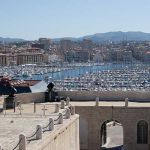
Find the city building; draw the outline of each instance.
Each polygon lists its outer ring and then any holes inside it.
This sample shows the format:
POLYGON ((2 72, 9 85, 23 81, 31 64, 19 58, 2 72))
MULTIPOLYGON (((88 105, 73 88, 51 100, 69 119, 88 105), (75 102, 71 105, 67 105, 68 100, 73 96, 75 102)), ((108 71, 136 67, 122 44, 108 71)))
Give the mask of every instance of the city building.
POLYGON ((144 62, 146 63, 150 63, 150 51, 147 51, 144 55, 144 62))
POLYGON ((17 54, 17 65, 28 64, 39 64, 43 63, 48 62, 48 55, 44 55, 43 53, 20 53, 22 54, 17 54))
POLYGON ((33 48, 37 48, 44 49, 44 44, 36 43, 32 43, 31 47, 33 48))
POLYGON ((93 60, 94 62, 99 63, 104 61, 104 56, 100 53, 98 52, 94 55, 93 60))
POLYGON ((90 58, 89 52, 88 51, 78 50, 72 50, 65 53, 65 60, 69 62, 88 62, 90 58))
POLYGON ((76 58, 75 59, 76 55, 75 51, 71 50, 69 52, 68 50, 65 54, 65 61, 70 62, 75 62, 76 58))
POLYGON ((6 54, 4 54, 0 53, 0 66, 7 66, 8 64, 8 59, 6 54))
POLYGON ((73 49, 73 42, 71 40, 65 39, 61 39, 60 42, 60 51, 64 52, 70 50, 72 47, 73 49))
POLYGON ((91 51, 93 47, 93 43, 92 40, 88 39, 83 39, 83 42, 82 40, 81 45, 82 49, 89 51, 91 51))
POLYGON ((132 51, 123 51, 123 62, 125 63, 129 63, 133 61, 132 51))
POLYGON ((90 53, 88 51, 82 50, 78 50, 80 51, 76 51, 76 55, 75 60, 77 62, 88 62, 90 59, 90 53))
POLYGON ((31 48, 28 48, 24 50, 24 52, 33 53, 40 53, 44 52, 43 49, 39 48, 33 48, 35 47, 31 48))
POLYGON ((114 49, 116 48, 112 49, 112 60, 118 62, 124 61, 123 60, 123 50, 119 49, 120 48, 116 49, 114 49))
POLYGON ((45 51, 49 50, 49 48, 52 43, 51 39, 47 38, 39 38, 39 40, 38 40, 40 44, 42 44, 44 48, 44 50, 47 50, 45 51))

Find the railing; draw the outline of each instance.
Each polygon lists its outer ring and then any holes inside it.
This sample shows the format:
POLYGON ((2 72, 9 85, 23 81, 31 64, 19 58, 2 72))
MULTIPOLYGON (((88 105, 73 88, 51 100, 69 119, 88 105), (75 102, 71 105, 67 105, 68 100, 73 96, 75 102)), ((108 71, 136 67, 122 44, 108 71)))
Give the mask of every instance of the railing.
POLYGON ((37 116, 41 117, 44 116, 48 116, 54 113, 58 113, 59 112, 59 108, 58 107, 56 112, 56 106, 54 106, 59 104, 45 104, 47 105, 43 104, 36 103, 32 104, 21 104, 21 103, 16 107, 14 108, 16 109, 7 109, 5 108, 5 104, 3 105, 1 105, 0 110, 1 110, 2 107, 2 111, 0 111, 0 117, 2 115, 6 116, 10 115, 14 116, 12 115, 23 116, 37 116))
MULTIPOLYGON (((19 135, 19 140, 15 147, 11 150, 15 150, 17 149, 22 150, 26 150, 26 144, 30 143, 33 139, 34 140, 42 139, 42 133, 47 132, 45 131, 50 131, 54 130, 54 126, 59 124, 63 124, 63 119, 69 119, 70 117, 70 115, 74 115, 75 114, 74 111, 75 110, 73 106, 69 105, 69 103, 68 101, 67 103, 67 107, 69 108, 65 108, 65 105, 64 107, 65 109, 66 110, 63 110, 60 114, 59 111, 58 107, 59 108, 61 108, 63 104, 64 105, 64 104, 64 100, 60 106, 57 104, 53 105, 55 104, 48 104, 51 105, 56 106, 55 109, 57 108, 58 113, 58 115, 56 119, 50 118, 49 117, 49 121, 48 124, 42 127, 39 125, 37 125, 36 131, 31 135, 30 136, 26 136, 26 137, 22 134, 19 135), (28 143, 25 142, 28 141, 28 143)), ((19 108, 22 108, 22 106, 20 103, 19 108)), ((34 111, 35 109, 35 105, 37 104, 34 104, 34 111)), ((45 105, 43 105, 43 108, 45 108, 45 105)), ((23 109, 19 109, 20 112, 23 109)), ((18 113, 22 115, 22 112, 18 113)), ((42 110, 45 111, 45 110, 46 109, 42 110)), ((69 102, 69 98, 68 100, 69 102)))
POLYGON ((54 127, 53 119, 49 118, 52 120, 49 120, 49 122, 46 126, 42 128, 43 132, 49 131, 53 129, 54 128, 53 125, 54 127), (46 129, 49 127, 49 129, 47 131, 46 129), (50 130, 50 128, 51 128, 51 129, 50 130))
POLYGON ((61 124, 63 123, 63 117, 62 113, 59 113, 59 114, 58 118, 54 120, 54 125, 61 124))
MULTIPOLYGON (((18 102, 19 101, 15 102, 14 101, 13 109, 11 109, 7 110, 4 102, 3 109, 3 113, 0 113, 0 115, 5 115, 3 116, 10 115, 18 115, 20 116, 25 115, 29 115, 44 116, 49 115, 53 113, 58 113, 59 111, 59 109, 65 109, 65 107, 69 107, 70 105, 70 100, 68 96, 66 99, 66 101, 62 100, 61 101, 60 105, 58 104, 44 104, 38 103, 22 104, 20 101, 18 106, 16 105, 18 102)), ((63 114, 65 113, 64 111, 63 114)))
POLYGON ((39 128, 36 128, 38 129, 34 132, 36 133, 34 133, 30 136, 26 137, 27 141, 29 141, 34 140, 30 138, 32 138, 36 135, 39 130, 39 128))
POLYGON ((20 139, 16 146, 11 150, 16 150, 17 147, 19 147, 19 143, 20 144, 22 139, 20 139))

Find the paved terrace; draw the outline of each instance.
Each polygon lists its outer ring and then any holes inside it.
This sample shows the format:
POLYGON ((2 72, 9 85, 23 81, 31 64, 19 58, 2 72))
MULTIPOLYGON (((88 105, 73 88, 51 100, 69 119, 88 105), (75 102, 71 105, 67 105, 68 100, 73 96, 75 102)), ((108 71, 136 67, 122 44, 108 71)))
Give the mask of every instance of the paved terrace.
MULTIPOLYGON (((19 136, 22 132, 26 137, 28 137, 32 135, 37 131, 36 127, 37 125, 41 125, 42 127, 46 127, 49 123, 49 118, 53 118, 54 120, 58 120, 59 113, 63 113, 63 124, 59 123, 57 123, 54 127, 55 131, 52 135, 53 137, 55 133, 56 133, 61 131, 63 127, 67 126, 77 118, 78 118, 78 115, 72 115, 68 120, 66 117, 66 111, 68 108, 68 106, 66 106, 62 109, 60 109, 61 106, 59 102, 59 112, 56 112, 56 103, 42 103, 36 104, 36 112, 34 112, 34 105, 35 104, 32 103, 28 104, 22 104, 21 107, 16 107, 15 113, 13 109, 5 110, 4 111, 0 113, 0 120, 1 118, 0 125, 0 145, 1 143, 3 149, 6 150, 14 150, 14 149, 17 144, 19 140, 19 136)), ((27 143, 26 148, 29 149, 34 149, 39 146, 37 145, 41 145, 40 140, 35 140, 35 135, 30 142, 28 140, 27 143)), ((53 131, 47 131, 49 132, 44 132, 42 135, 42 139, 45 139, 51 134, 49 133, 53 131)), ((2 106, 2 102, 1 100, 1 104, 2 106)), ((18 149, 18 148, 19 147, 15 148, 18 149)))

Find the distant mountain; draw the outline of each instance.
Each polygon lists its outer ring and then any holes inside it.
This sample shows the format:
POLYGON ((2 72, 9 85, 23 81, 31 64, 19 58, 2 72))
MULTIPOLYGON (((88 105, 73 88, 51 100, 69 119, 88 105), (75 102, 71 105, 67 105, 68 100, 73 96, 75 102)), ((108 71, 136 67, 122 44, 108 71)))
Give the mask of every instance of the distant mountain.
MULTIPOLYGON (((74 41, 82 41, 84 39, 90 39, 95 42, 104 42, 109 41, 118 42, 127 40, 128 41, 150 41, 150 33, 138 32, 126 32, 118 31, 116 32, 110 32, 102 33, 98 33, 91 35, 89 35, 77 38, 71 37, 58 38, 52 39, 52 41, 57 42, 58 42, 62 39, 66 39, 74 41)), ((0 42, 10 43, 13 42, 22 42, 26 41, 24 39, 16 38, 4 38, 0 37, 0 42)))
POLYGON ((92 35, 82 37, 85 38, 93 40, 94 42, 98 42, 111 41, 117 42, 125 40, 130 41, 150 41, 150 33, 138 32, 123 32, 120 31, 116 32, 111 32, 103 33, 99 33, 92 35))
MULTIPOLYGON (((150 33, 138 32, 126 32, 118 31, 116 32, 110 32, 102 33, 98 33, 91 35, 81 37, 77 38, 70 37, 62 38, 63 39, 69 39, 73 41, 80 41, 84 39, 90 39, 95 42, 104 42, 109 41, 118 42, 126 40, 129 41, 150 41, 150 33)), ((56 38, 58 39, 54 39, 54 41, 58 41, 62 39, 60 38, 56 38)))
POLYGON ((7 43, 18 42, 22 42, 26 40, 23 39, 17 38, 6 38, 0 37, 0 42, 4 43, 2 42, 7 43))

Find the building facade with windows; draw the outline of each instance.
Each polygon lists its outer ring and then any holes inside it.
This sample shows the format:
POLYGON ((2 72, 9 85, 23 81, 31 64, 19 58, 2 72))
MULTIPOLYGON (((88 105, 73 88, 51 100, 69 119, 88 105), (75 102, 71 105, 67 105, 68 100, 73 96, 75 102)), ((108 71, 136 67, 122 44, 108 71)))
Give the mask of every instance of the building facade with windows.
POLYGON ((8 59, 6 54, 1 54, 0 52, 0 66, 7 66, 8 64, 8 59))
POLYGON ((37 64, 46 63, 44 62, 48 61, 48 56, 46 61, 44 54, 40 53, 24 53, 22 54, 18 54, 17 57, 17 65, 26 64, 37 64))

